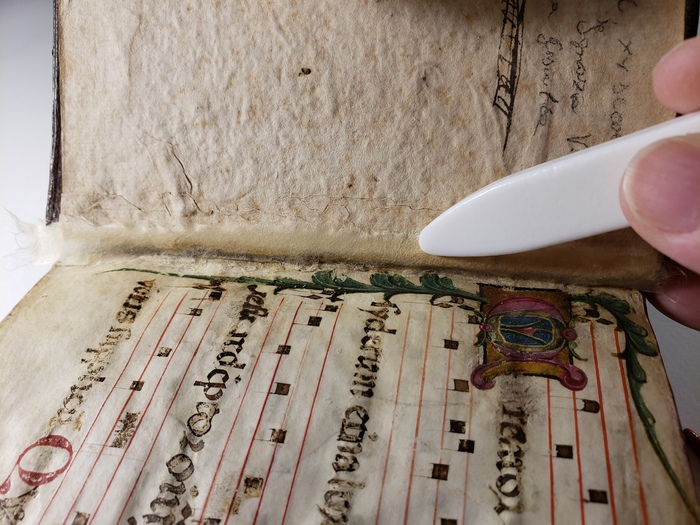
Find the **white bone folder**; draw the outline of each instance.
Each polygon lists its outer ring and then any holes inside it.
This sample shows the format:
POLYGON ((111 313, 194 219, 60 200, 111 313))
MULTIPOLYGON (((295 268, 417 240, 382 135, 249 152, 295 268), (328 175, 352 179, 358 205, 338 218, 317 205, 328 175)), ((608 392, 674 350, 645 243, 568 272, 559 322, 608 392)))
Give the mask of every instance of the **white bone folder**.
POLYGON ((624 170, 635 154, 645 147, 661 139, 700 132, 700 112, 686 115, 605 143, 544 163, 495 181, 465 198, 444 212, 423 229, 419 237, 420 248, 429 254, 443 256, 481 256, 510 254, 531 250, 620 229, 629 225, 622 212, 619 201, 619 187, 624 170))

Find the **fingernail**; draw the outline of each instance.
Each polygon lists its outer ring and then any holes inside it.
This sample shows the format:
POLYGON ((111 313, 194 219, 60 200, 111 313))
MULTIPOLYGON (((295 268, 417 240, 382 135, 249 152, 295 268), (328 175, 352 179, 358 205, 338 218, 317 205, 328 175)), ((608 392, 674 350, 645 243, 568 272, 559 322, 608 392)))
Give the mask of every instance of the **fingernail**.
POLYGON ((670 233, 688 233, 700 228, 700 135, 691 135, 663 141, 642 151, 633 161, 625 173, 622 183, 622 193, 627 202, 629 209, 636 219, 647 226, 670 233))
POLYGON ((671 302, 675 304, 678 304, 680 300, 680 296, 679 295, 672 292, 665 291, 667 292, 664 292, 665 297, 671 302))

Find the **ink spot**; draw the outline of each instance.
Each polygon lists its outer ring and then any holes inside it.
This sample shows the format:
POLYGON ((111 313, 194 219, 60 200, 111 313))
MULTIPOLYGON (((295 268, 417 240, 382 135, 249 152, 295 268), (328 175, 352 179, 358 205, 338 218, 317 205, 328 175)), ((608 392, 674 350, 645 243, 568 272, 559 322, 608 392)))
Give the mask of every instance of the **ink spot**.
POLYGON ((446 481, 448 478, 449 469, 449 465, 445 464, 433 464, 432 472, 430 478, 434 479, 446 481))
POLYGON ((606 491, 599 490, 589 489, 589 502, 595 503, 608 504, 608 497, 606 491))
POLYGON ((454 420, 450 419, 449 432, 453 433, 462 434, 466 433, 466 421, 454 420))
POLYGON ((299 76, 305 75, 305 76, 310 74, 311 73, 311 69, 309 68, 301 68, 301 73, 300 71, 299 76))
POLYGON ((473 453, 474 451, 475 442, 473 440, 467 439, 460 439, 459 442, 458 447, 458 451, 460 452, 473 453))
POLYGON ((248 476, 244 477, 244 496, 252 498, 260 497, 262 493, 263 484, 264 482, 263 478, 248 476))
POLYGON ((573 454, 573 447, 569 445, 564 445, 556 444, 556 457, 560 458, 569 459, 573 459, 574 455, 573 454))

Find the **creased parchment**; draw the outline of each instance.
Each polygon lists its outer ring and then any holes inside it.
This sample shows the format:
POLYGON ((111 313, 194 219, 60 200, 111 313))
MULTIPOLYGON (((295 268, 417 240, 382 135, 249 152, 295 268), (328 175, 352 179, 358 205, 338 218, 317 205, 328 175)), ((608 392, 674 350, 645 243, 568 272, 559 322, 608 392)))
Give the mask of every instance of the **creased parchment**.
MULTIPOLYGON (((576 262, 578 244, 566 249, 570 256, 546 251, 510 260, 494 271, 494 259, 449 261, 421 254, 416 234, 442 211, 482 185, 513 172, 673 117, 654 100, 650 86, 650 72, 659 57, 682 39, 684 2, 397 1, 189 3, 173 2, 120 2, 104 6, 82 1, 59 2, 59 51, 63 173, 62 222, 186 231, 208 226, 224 233, 231 253, 268 253, 285 257, 323 255, 327 237, 343 239, 349 253, 332 254, 334 258, 357 260, 352 252, 371 242, 383 247, 383 263, 458 266, 499 273, 525 268, 542 277, 590 283, 635 281, 647 287, 659 278, 660 258, 630 232, 592 244, 602 260, 588 255, 589 240, 581 244, 582 263, 576 262)), ((482 223, 465 225, 468 229, 488 227, 488 216, 482 223)))
POLYGON ((474 282, 461 276, 346 268, 156 260, 143 258, 87 267, 56 267, 0 329, 3 365, 0 371, 0 523, 279 523, 432 523, 449 524, 554 523, 691 523, 697 508, 668 383, 638 293, 613 289, 553 288, 543 283, 474 282))

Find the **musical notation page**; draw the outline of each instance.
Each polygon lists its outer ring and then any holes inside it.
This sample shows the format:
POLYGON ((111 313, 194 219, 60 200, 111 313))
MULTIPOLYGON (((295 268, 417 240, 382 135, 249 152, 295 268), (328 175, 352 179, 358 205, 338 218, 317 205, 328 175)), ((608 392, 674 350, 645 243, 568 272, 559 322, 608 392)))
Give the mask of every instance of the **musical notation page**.
POLYGON ((613 289, 545 288, 539 283, 474 282, 463 277, 412 272, 362 271, 348 267, 303 268, 273 263, 193 263, 186 268, 142 259, 136 264, 54 269, 0 333, 3 354, 0 411, 14 423, 0 426, 2 483, 0 501, 8 523, 339 523, 502 523, 521 518, 531 523, 655 523, 662 519, 691 520, 697 509, 667 380, 638 293, 613 289))

